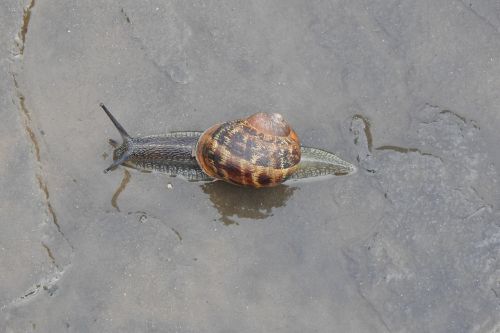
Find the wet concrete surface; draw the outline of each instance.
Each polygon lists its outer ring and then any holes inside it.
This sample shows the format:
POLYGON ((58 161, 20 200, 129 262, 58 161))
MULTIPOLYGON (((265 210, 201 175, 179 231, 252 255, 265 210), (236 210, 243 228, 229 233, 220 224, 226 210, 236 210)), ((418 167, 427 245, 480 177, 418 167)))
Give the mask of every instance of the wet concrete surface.
POLYGON ((1 55, 0 190, 0 330, 7 332, 404 332, 500 332, 500 251, 499 174, 500 110, 500 7, 496 1, 166 1, 78 2, 40 1, 4 1, 0 6, 1 55), (352 176, 286 184, 274 189, 248 190, 221 183, 194 183, 158 174, 120 168, 106 175, 102 171, 110 164, 112 151, 107 138, 118 139, 118 134, 98 105, 103 101, 132 135, 156 134, 176 130, 203 130, 217 122, 238 118, 257 111, 281 112, 293 125, 304 144, 332 151, 357 165, 359 171, 352 176))

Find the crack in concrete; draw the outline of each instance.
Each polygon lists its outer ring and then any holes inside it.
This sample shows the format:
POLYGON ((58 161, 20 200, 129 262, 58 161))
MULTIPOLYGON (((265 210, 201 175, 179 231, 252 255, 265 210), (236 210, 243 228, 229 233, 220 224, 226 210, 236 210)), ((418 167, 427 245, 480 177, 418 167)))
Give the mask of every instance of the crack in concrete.
POLYGON ((57 263, 52 251, 49 246, 42 242, 42 245, 46 251, 48 256, 51 260, 52 264, 59 269, 60 269, 59 265, 57 263))
POLYGON ((57 216, 49 198, 49 193, 46 181, 44 180, 40 174, 37 174, 36 177, 38 181, 39 187, 41 189, 45 196, 45 200, 47 207, 48 212, 52 219, 52 221, 55 225, 59 233, 65 238, 65 236, 61 229, 57 216))
POLYGON ((440 110, 439 114, 450 114, 454 116, 459 119, 465 124, 467 123, 467 121, 465 117, 460 115, 457 113, 450 110, 445 109, 441 111, 440 110))
POLYGON ((29 291, 24 295, 20 297, 20 299, 24 299, 36 294, 39 290, 41 286, 40 284, 37 284, 33 290, 29 291))
POLYGON ((175 233, 175 234, 178 238, 180 243, 182 243, 182 237, 181 235, 177 230, 172 227, 169 228, 175 233))
POLYGON ((132 23, 129 16, 127 14, 124 9, 125 8, 121 8, 121 12, 127 22, 127 23, 132 24, 132 23))
MULTIPOLYGON (((364 132, 367 142, 367 147, 369 152, 372 152, 373 141, 373 137, 371 131, 371 125, 368 119, 365 117, 359 114, 355 114, 352 118, 352 120, 360 119, 363 123, 364 127, 364 132)), ((352 127, 351 129, 351 133, 353 131, 352 127)), ((355 140, 355 144, 357 144, 356 139, 355 140)))
POLYGON ((423 156, 428 156, 436 158, 443 162, 442 158, 433 154, 421 151, 420 149, 416 148, 412 148, 404 147, 389 145, 386 145, 375 148, 375 150, 380 151, 389 150, 387 151, 392 151, 404 154, 409 154, 407 153, 415 152, 423 156))
POLYGON ((22 119, 22 124, 32 144, 36 161, 38 167, 38 171, 35 174, 40 190, 44 193, 45 203, 47 207, 48 214, 50 215, 52 221, 56 227, 58 232, 59 232, 71 248, 74 249, 72 245, 62 231, 54 208, 49 198, 49 192, 47 184, 42 175, 42 170, 41 151, 38 139, 33 128, 31 114, 25 103, 26 99, 24 95, 21 91, 21 89, 15 73, 11 73, 12 75, 14 85, 18 99, 18 104, 22 119))
MULTIPOLYGON (((70 248, 69 263, 62 267, 58 264, 51 248, 46 243, 41 242, 42 247, 44 248, 51 262, 56 269, 54 272, 43 277, 23 294, 8 303, 1 306, 0 311, 22 304, 31 300, 40 293, 40 290, 46 290, 51 296, 57 289, 56 283, 63 276, 67 268, 71 266, 71 259, 74 253, 74 248, 62 231, 54 208, 49 199, 50 195, 49 189, 46 181, 43 176, 43 171, 40 145, 34 128, 32 115, 26 104, 26 98, 22 91, 15 71, 11 69, 11 73, 15 95, 18 101, 12 100, 20 112, 22 125, 31 143, 33 153, 35 160, 35 176, 40 190, 43 194, 47 208, 48 214, 58 232, 70 248)), ((23 56, 32 12, 35 5, 35 0, 31 0, 23 10, 22 24, 18 33, 14 40, 14 44, 18 51, 17 56, 23 56)), ((17 58, 22 60, 22 57, 17 58)))
POLYGON ((130 172, 128 170, 124 169, 124 176, 119 186, 115 192, 111 200, 111 204, 119 213, 120 211, 120 210, 117 203, 117 200, 119 196, 125 189, 127 184, 129 183, 131 176, 130 172))
POLYGON ((40 294, 40 290, 44 290, 48 292, 51 297, 57 289, 56 284, 62 277, 67 269, 71 265, 69 264, 63 269, 59 269, 52 274, 42 278, 38 283, 36 283, 30 288, 21 296, 18 297, 6 304, 0 307, 0 311, 15 307, 29 302, 35 298, 36 296, 40 294))
POLYGON ((481 130, 481 128, 477 121, 473 119, 467 118, 455 112, 445 108, 440 107, 439 105, 435 105, 430 103, 425 103, 425 107, 427 107, 437 110, 432 120, 428 120, 416 119, 417 122, 421 124, 428 125, 434 124, 438 122, 443 120, 443 118, 439 117, 440 115, 444 116, 448 116, 448 119, 454 119, 455 121, 460 123, 460 132, 463 139, 463 130, 464 130, 463 126, 471 125, 475 130, 481 130))
POLYGON ((55 211, 49 199, 49 193, 47 183, 42 176, 42 166, 40 146, 32 124, 32 119, 31 114, 25 103, 25 97, 22 92, 15 73, 12 73, 12 76, 16 92, 19 102, 19 108, 23 121, 23 126, 32 144, 34 151, 36 161, 38 165, 38 171, 35 176, 38 182, 39 188, 44 194, 47 209, 52 221, 55 225, 58 231, 64 238, 72 248, 73 248, 62 231, 55 211))
MULTIPOLYGON (((38 166, 38 170, 35 175, 40 189, 45 194, 45 201, 47 209, 52 221, 59 232, 71 248, 73 250, 74 248, 62 231, 54 208, 49 199, 49 192, 47 184, 42 175, 42 166, 40 145, 32 123, 33 122, 31 114, 26 104, 26 98, 17 79, 17 75, 13 70, 11 74, 17 98, 18 98, 18 104, 22 119, 22 124, 32 144, 36 161, 38 166)), ((20 53, 18 54, 23 55, 32 11, 35 5, 35 0, 31 0, 28 5, 28 6, 23 9, 23 18, 20 30, 15 41, 20 53)))
POLYGON ((16 45, 18 49, 19 53, 18 54, 23 56, 24 52, 25 44, 31 17, 31 12, 35 5, 35 0, 31 0, 28 4, 28 6, 23 9, 23 18, 21 28, 16 39, 16 45))
POLYGON ((472 4, 468 5, 462 0, 458 0, 457 2, 461 4, 464 10, 469 12, 475 16, 478 20, 484 23, 492 29, 496 34, 500 34, 500 30, 499 27, 495 26, 492 22, 482 15, 478 13, 475 9, 472 8, 472 4))

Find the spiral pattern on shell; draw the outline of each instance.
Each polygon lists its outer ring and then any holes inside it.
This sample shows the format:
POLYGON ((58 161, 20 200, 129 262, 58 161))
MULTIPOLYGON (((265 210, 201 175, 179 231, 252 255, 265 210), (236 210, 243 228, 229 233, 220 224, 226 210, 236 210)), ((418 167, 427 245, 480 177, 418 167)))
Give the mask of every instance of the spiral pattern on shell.
POLYGON ((257 113, 245 119, 231 121, 221 124, 215 125, 203 133, 196 146, 196 158, 201 168, 208 176, 220 179, 239 185, 257 187, 269 187, 278 185, 295 172, 300 161, 301 151, 300 143, 296 134, 280 114, 257 113))

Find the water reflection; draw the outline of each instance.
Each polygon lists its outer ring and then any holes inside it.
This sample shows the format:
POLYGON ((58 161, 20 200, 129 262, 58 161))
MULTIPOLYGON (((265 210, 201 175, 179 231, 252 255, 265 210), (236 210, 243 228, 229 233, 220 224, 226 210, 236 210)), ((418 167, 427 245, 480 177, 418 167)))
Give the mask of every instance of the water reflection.
POLYGON ((221 216, 219 220, 226 225, 238 224, 235 218, 264 219, 272 215, 273 208, 281 207, 285 206, 287 201, 297 189, 297 187, 290 187, 283 184, 273 188, 264 188, 260 189, 244 188, 236 186, 221 181, 217 181, 204 184, 200 186, 204 192, 209 195, 209 198, 221 216))

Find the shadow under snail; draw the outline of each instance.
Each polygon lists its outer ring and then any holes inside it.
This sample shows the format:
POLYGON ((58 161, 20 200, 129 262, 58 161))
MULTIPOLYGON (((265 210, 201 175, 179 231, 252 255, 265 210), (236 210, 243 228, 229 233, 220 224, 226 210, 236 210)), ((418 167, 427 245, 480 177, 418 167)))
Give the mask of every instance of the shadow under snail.
POLYGON ((162 135, 156 135, 132 138, 102 103, 100 105, 118 130, 123 140, 121 144, 113 140, 108 140, 114 148, 113 157, 114 162, 104 171, 107 172, 122 164, 139 170, 164 172, 172 176, 180 176, 192 181, 209 181, 214 179, 220 179, 233 184, 258 188, 275 186, 289 179, 301 179, 331 175, 347 175, 356 172, 356 167, 333 154, 320 149, 301 146, 297 135, 280 114, 257 113, 245 119, 235 120, 212 126, 204 132, 173 132, 162 135))

